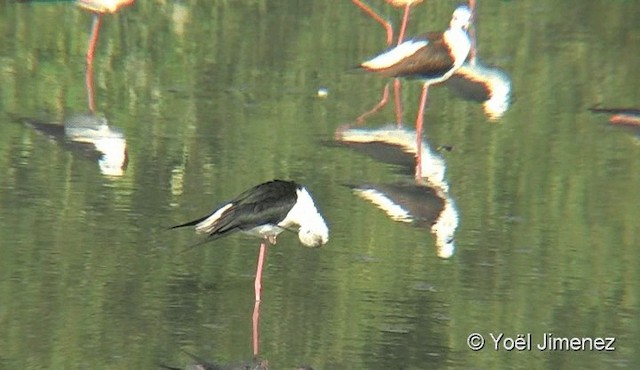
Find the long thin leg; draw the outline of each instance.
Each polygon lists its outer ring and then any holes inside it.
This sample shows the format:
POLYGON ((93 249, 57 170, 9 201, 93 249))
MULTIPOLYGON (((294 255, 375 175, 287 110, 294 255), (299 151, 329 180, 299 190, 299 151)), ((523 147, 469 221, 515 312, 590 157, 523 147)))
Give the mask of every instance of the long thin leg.
POLYGON ((394 99, 396 119, 396 124, 398 128, 402 127, 403 121, 403 111, 402 100, 401 81, 397 77, 394 81, 394 99))
POLYGON ((102 15, 98 13, 94 13, 93 16, 92 28, 90 38, 89 44, 86 57, 86 61, 87 65, 92 65, 94 55, 98 39, 100 27, 102 22, 102 15))
POLYGON ((89 110, 91 113, 95 113, 95 101, 94 96, 93 73, 93 68, 92 64, 87 64, 86 69, 86 73, 85 77, 88 102, 89 110))
POLYGON ((260 302, 261 297, 262 279, 262 275, 264 260, 266 252, 266 242, 263 240, 261 244, 259 254, 257 267, 254 285, 255 291, 255 300, 260 302))
POLYGON ((258 356, 259 352, 259 327, 260 305, 260 300, 256 300, 254 306, 252 318, 252 332, 253 350, 254 360, 258 356))
POLYGON ((368 6, 359 0, 352 0, 352 2, 362 10, 385 28, 387 39, 387 46, 391 45, 393 41, 393 28, 391 24, 386 20, 379 15, 368 6))
POLYGON ((384 88, 382 96, 380 101, 371 109, 365 112, 355 119, 358 124, 364 124, 365 120, 370 116, 376 113, 387 104, 388 100, 389 92, 389 84, 387 83, 384 88))
POLYGON ((405 33, 408 20, 409 12, 410 12, 411 4, 409 3, 405 5, 402 22, 397 42, 398 45, 401 44, 404 38, 405 33))
POLYGON ((469 0, 468 4, 471 11, 471 26, 468 32, 471 40, 471 46, 469 54, 469 60, 471 64, 475 64, 476 60, 476 4, 476 0, 469 0))
POLYGON ((425 83, 423 87, 418 114, 416 122, 416 164, 415 179, 418 181, 422 181, 422 136, 423 130, 424 112, 428 96, 429 83, 425 83))

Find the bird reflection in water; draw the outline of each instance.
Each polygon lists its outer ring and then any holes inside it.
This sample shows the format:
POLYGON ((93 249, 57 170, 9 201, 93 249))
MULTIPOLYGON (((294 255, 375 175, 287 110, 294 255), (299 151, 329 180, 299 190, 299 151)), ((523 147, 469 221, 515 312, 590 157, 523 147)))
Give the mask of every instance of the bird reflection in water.
POLYGON ((469 6, 472 11, 472 22, 468 32, 472 43, 468 58, 460 68, 456 70, 452 76, 444 83, 454 94, 463 99, 482 103, 484 112, 488 119, 492 121, 500 119, 510 107, 512 85, 511 80, 507 72, 497 67, 489 66, 481 62, 478 57, 477 38, 476 6, 475 1, 469 1, 469 6))
POLYGON ((634 108, 596 108, 594 107, 589 110, 594 113, 601 113, 610 114, 609 123, 618 126, 636 128, 640 128, 640 109, 634 108))
MULTIPOLYGON (((446 168, 443 158, 430 148, 427 142, 422 140, 422 178, 412 182, 407 180, 391 184, 366 184, 352 186, 354 193, 385 211, 390 218, 395 221, 411 223, 419 227, 430 226, 430 230, 435 239, 437 257, 449 258, 455 253, 455 233, 458 226, 459 217, 456 205, 449 193, 449 185, 445 179, 446 168)), ((412 175, 413 165, 418 152, 415 143, 415 132, 406 129, 390 128, 373 129, 353 128, 347 126, 339 129, 336 133, 336 140, 343 145, 366 154, 385 163, 397 165, 402 174, 412 175)))
POLYGON ((463 99, 482 103, 484 112, 488 119, 494 121, 500 119, 509 108, 511 101, 511 80, 506 72, 500 68, 487 66, 476 59, 475 60, 466 62, 445 82, 446 86, 458 96, 463 99))
MULTIPOLYGON (((192 362, 183 369, 188 370, 269 370, 269 365, 267 360, 255 359, 251 361, 246 361, 234 364, 221 365, 206 361, 199 357, 185 351, 184 352, 191 358, 192 362)), ((181 368, 164 365, 160 365, 160 368, 170 370, 182 370, 181 368)), ((295 370, 313 370, 313 368, 309 366, 296 366, 295 370)))
MULTIPOLYGON (((268 370, 269 368, 268 361, 264 360, 256 360, 234 364, 225 365, 221 365, 210 362, 188 352, 184 351, 190 358, 191 356, 192 363, 188 365, 183 369, 188 370, 268 370)), ((181 368, 164 365, 160 365, 161 368, 171 370, 182 370, 181 368)))
POLYGON ((92 114, 82 114, 69 117, 65 120, 63 125, 56 123, 49 123, 31 119, 25 120, 27 125, 55 140, 73 152, 89 158, 97 159, 101 173, 107 176, 122 176, 128 165, 127 145, 125 136, 119 128, 109 125, 106 119, 92 114))

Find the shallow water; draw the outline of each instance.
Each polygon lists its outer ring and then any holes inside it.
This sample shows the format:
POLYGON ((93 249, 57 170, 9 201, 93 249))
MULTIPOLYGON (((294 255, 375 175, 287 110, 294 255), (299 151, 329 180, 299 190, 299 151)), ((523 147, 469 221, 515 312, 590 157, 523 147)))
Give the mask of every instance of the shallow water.
MULTIPOLYGON (((58 124, 88 110, 83 61, 91 16, 69 3, 0 4, 0 127, 0 359, 0 368, 95 369, 155 368, 159 363, 184 367, 192 360, 185 351, 223 365, 252 359, 253 278, 259 241, 236 235, 184 252, 198 237, 188 230, 167 231, 167 227, 199 216, 248 187, 273 178, 291 178, 309 186, 331 228, 331 242, 322 249, 303 249, 292 235, 284 234, 268 252, 260 317, 260 356, 277 370, 305 364, 318 369, 533 368, 636 368, 639 364, 640 227, 640 150, 635 131, 608 126, 607 115, 588 112, 589 107, 638 107, 640 99, 640 31, 633 26, 640 15, 640 5, 632 1, 478 1, 478 51, 480 59, 511 74, 514 104, 498 122, 489 122, 478 103, 462 100, 446 88, 432 88, 424 136, 432 147, 449 146, 454 150, 439 152, 447 164, 446 178, 460 217, 453 258, 436 258, 435 241, 428 228, 391 221, 381 210, 357 197, 346 184, 393 183, 405 178, 394 166, 332 144, 335 131, 377 102, 385 80, 349 72, 354 65, 384 49, 384 31, 347 1, 253 1, 241 2, 141 2, 104 20, 94 67, 96 112, 126 135, 128 163, 121 177, 101 173, 96 157, 25 125, 24 120, 58 124), (531 333, 535 343, 547 332, 557 337, 616 337, 615 351, 469 350, 466 337, 475 332, 485 335, 503 333, 509 337, 531 333), (328 90, 326 99, 316 97, 320 87, 328 90)), ((413 11, 409 34, 446 27, 453 5, 430 0, 413 11)), ((403 84, 406 127, 413 126, 420 86, 416 81, 403 84)), ((368 119, 366 127, 381 127, 395 120, 392 107, 368 119)), ((396 22, 400 13, 379 1, 374 5, 396 22)))

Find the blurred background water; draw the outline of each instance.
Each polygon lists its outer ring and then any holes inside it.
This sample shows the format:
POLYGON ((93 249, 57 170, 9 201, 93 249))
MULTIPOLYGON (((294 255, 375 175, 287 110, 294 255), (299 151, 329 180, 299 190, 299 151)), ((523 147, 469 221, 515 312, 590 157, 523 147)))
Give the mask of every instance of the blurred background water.
MULTIPOLYGON (((640 148, 636 132, 607 125, 608 116, 589 113, 588 107, 639 107, 640 3, 633 1, 478 1, 478 53, 482 61, 509 73, 514 87, 512 107, 498 122, 489 122, 478 103, 459 99, 446 88, 432 88, 425 118, 425 138, 433 147, 450 146, 454 150, 440 153, 447 164, 447 180, 461 219, 453 258, 438 259, 430 229, 393 222, 381 211, 354 195, 346 184, 396 181, 401 177, 393 167, 353 151, 331 145, 336 129, 352 121, 379 98, 384 78, 348 73, 354 66, 385 48, 384 30, 348 1, 140 1, 116 15, 105 17, 94 63, 96 111, 126 137, 127 165, 120 177, 102 173, 95 157, 40 132, 24 121, 60 124, 87 111, 84 56, 91 16, 70 3, 24 4, 0 1, 0 333, 0 369, 147 369, 160 363, 183 366, 191 361, 186 351, 220 364, 251 359, 251 321, 257 240, 240 235, 182 252, 199 238, 189 231, 166 231, 167 227, 196 217, 248 187, 273 178, 293 179, 310 187, 331 228, 331 242, 322 249, 301 248, 294 236, 284 234, 267 254, 260 327, 260 355, 276 370, 306 364, 318 369, 536 368, 638 368, 640 273, 640 148), (465 340, 471 332, 517 334, 532 333, 535 339, 549 331, 558 337, 616 337, 615 352, 470 351, 465 340), (327 88, 327 98, 317 98, 319 88, 327 88)), ((408 35, 445 28, 457 2, 432 0, 413 9, 408 35)), ((404 85, 405 122, 412 128, 421 84, 407 81, 404 85)), ((366 127, 379 127, 394 121, 392 108, 368 119, 366 127)), ((400 12, 378 0, 370 3, 398 24, 400 12)))

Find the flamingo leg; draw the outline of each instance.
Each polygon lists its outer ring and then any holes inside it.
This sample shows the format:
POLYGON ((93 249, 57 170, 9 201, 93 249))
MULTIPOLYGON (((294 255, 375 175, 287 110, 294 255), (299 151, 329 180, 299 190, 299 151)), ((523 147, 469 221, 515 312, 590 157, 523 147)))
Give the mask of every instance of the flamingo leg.
POLYGON ((94 13, 93 16, 92 28, 86 57, 86 61, 87 65, 92 65, 93 60, 98 39, 100 29, 102 21, 102 15, 98 13, 94 13))
POLYGON ((393 28, 391 24, 374 11, 368 6, 359 0, 352 0, 353 3, 380 24, 385 28, 387 40, 387 46, 391 45, 393 41, 393 28))
POLYGON ((259 254, 257 267, 255 279, 254 283, 255 293, 255 300, 260 302, 261 298, 262 278, 262 274, 264 262, 266 251, 266 242, 263 240, 261 244, 259 254))
POLYGON ((422 181, 422 138, 423 130, 424 112, 428 96, 429 83, 425 82, 423 86, 418 114, 416 121, 416 164, 415 177, 416 181, 422 181))
POLYGON ((380 101, 371 109, 365 112, 356 118, 356 122, 359 124, 364 124, 365 120, 370 116, 376 113, 386 105, 388 101, 389 91, 389 84, 386 84, 383 90, 383 93, 380 101))

